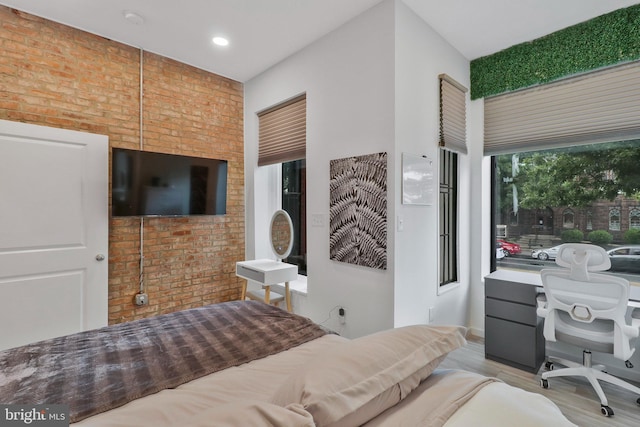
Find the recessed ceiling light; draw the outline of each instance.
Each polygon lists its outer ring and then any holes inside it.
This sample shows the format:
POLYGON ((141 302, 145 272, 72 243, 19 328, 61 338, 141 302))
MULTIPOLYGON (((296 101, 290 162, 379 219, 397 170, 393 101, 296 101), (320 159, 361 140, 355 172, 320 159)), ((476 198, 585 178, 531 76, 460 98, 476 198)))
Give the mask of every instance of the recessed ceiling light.
POLYGON ((123 13, 124 18, 129 22, 135 25, 140 25, 144 23, 144 18, 138 14, 134 12, 125 10, 123 13))
POLYGON ((229 43, 228 39, 227 39, 223 37, 217 36, 212 38, 212 40, 214 44, 221 46, 227 46, 229 43))

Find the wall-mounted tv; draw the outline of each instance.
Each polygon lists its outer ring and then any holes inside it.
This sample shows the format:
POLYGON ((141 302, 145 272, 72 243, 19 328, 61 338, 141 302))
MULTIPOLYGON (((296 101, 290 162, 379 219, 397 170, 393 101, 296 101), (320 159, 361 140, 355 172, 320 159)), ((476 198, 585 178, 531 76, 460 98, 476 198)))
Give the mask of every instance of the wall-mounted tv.
POLYGON ((220 160, 125 149, 113 148, 112 153, 112 216, 177 216, 200 215, 221 215, 226 213, 227 178, 227 161, 220 160))

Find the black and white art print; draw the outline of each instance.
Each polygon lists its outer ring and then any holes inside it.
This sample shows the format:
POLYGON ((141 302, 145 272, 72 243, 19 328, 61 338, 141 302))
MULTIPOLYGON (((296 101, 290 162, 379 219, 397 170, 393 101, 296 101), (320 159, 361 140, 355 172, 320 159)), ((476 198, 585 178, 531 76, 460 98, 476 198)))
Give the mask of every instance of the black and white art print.
POLYGON ((330 259, 357 265, 386 270, 387 266, 387 152, 339 159, 330 161, 330 259))

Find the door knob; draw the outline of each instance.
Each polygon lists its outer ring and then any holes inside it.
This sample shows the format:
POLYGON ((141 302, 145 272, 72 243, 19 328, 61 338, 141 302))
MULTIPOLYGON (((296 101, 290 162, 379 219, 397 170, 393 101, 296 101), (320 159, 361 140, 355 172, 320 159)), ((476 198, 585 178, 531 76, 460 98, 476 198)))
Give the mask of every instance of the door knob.
POLYGON ((102 261, 106 258, 105 257, 103 254, 100 254, 96 255, 95 259, 98 261, 102 261))

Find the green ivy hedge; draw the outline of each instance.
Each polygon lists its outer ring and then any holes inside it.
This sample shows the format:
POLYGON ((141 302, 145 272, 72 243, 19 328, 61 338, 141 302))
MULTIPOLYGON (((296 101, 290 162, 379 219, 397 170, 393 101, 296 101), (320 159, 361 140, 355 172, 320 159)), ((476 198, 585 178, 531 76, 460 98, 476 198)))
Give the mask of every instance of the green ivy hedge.
POLYGON ((470 69, 471 91, 471 98, 476 99, 552 81, 562 77, 579 73, 640 58, 640 4, 606 14, 529 42, 516 45, 494 54, 471 61, 470 69))

